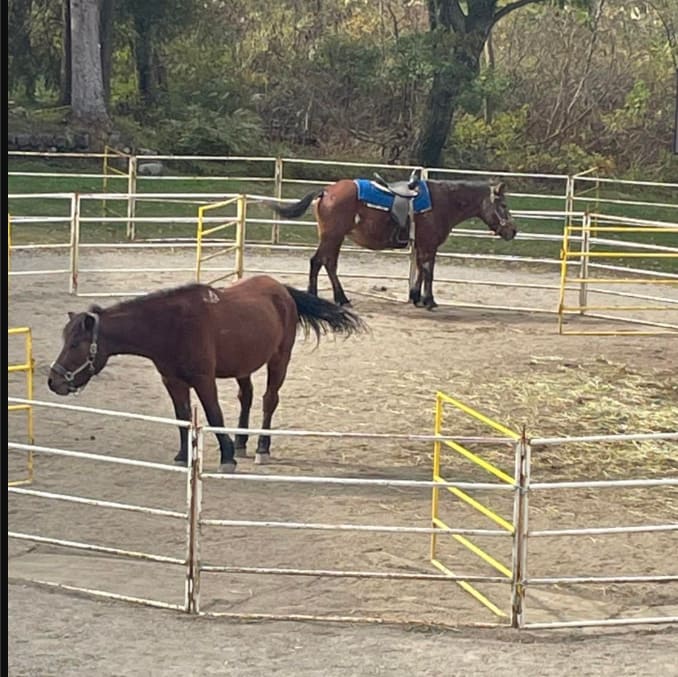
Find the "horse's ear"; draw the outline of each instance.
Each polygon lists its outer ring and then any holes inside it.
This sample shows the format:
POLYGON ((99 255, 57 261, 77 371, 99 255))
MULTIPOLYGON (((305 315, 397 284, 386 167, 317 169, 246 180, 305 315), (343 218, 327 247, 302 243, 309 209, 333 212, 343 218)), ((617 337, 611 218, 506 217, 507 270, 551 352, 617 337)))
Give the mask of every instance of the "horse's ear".
POLYGON ((504 193, 505 187, 505 182, 499 182, 497 183, 492 183, 490 187, 490 193, 491 201, 494 202, 498 197, 502 197, 504 193))
POLYGON ((75 317, 75 313, 70 311, 67 313, 69 320, 69 321, 73 319, 75 317))
POLYGON ((85 314, 82 320, 82 324, 85 331, 89 331, 93 330, 95 322, 95 318, 90 314, 85 314))

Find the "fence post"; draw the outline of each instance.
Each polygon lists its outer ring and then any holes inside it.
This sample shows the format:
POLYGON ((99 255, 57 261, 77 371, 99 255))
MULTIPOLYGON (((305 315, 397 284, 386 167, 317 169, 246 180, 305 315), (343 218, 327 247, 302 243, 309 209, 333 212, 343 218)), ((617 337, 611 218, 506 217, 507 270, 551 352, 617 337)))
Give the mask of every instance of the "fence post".
POLYGON ((8 256, 8 294, 9 292, 9 275, 11 271, 11 228, 12 224, 10 215, 8 212, 7 223, 7 234, 8 256))
POLYGON ((236 243, 235 262, 235 268, 236 276, 238 280, 242 278, 244 273, 244 249, 247 205, 247 196, 242 194, 238 196, 237 205, 236 243))
POLYGON ((528 519, 531 449, 523 427, 521 438, 515 445, 515 467, 514 478, 518 486, 515 492, 513 521, 514 531, 512 554, 512 589, 511 626, 518 629, 523 627, 524 623, 526 589, 525 584, 527 569, 527 547, 528 519))
POLYGON ((74 193, 71 198, 71 221, 70 244, 70 268, 69 293, 77 295, 78 285, 79 249, 80 233, 80 219, 81 201, 79 193, 74 193))
POLYGON ((560 283, 559 298, 557 310, 558 314, 558 327, 559 335, 563 333, 564 312, 566 285, 567 281, 568 261, 570 229, 571 225, 567 223, 564 227, 560 255, 561 260, 560 283))
MULTIPOLYGON (((434 427, 434 435, 438 436, 441 435, 443 422, 443 402, 438 392, 436 395, 434 427)), ((440 476, 440 467, 441 445, 440 440, 436 439, 434 442, 433 465, 433 481, 438 481, 440 476)), ((431 500, 431 512, 432 528, 437 528, 439 497, 439 488, 433 486, 431 500)), ((432 532, 430 542, 430 560, 436 559, 437 535, 432 532)))
POLYGON ((571 224, 574 207, 574 193, 575 179, 572 175, 568 175, 566 180, 565 203, 565 227, 571 224))
POLYGON ((198 614, 200 605, 199 593, 200 589, 200 521, 202 490, 202 446, 203 434, 198 423, 198 411, 196 406, 193 406, 191 424, 189 431, 188 469, 187 478, 187 505, 188 509, 185 600, 185 610, 191 614, 198 614))
MULTIPOLYGON (((104 145, 103 161, 102 172, 103 176, 102 183, 102 191, 105 195, 108 190, 108 155, 109 145, 104 145)), ((102 201, 102 217, 107 217, 107 202, 105 197, 102 201)))
MULTIPOLYGON (((274 175, 274 192, 275 196, 278 201, 282 199, 283 175, 283 159, 279 157, 275 158, 274 175)), ((274 217, 274 223, 272 227, 272 236, 271 238, 272 244, 278 244, 280 237, 280 226, 277 214, 274 217)))
POLYGON ((135 208, 136 206, 135 199, 137 179, 137 157, 134 155, 129 157, 128 166, 128 192, 127 215, 126 235, 129 240, 135 240, 135 208))
POLYGON ((201 273, 202 251, 202 246, 204 226, 204 213, 208 206, 204 205, 198 208, 198 218, 196 236, 196 274, 195 279, 199 284, 201 273))
POLYGON ((585 315, 585 310, 587 303, 587 294, 588 284, 585 280, 589 277, 589 258, 591 226, 591 216, 587 209, 583 217, 582 224, 579 270, 581 280, 579 292, 579 311, 581 315, 585 315))

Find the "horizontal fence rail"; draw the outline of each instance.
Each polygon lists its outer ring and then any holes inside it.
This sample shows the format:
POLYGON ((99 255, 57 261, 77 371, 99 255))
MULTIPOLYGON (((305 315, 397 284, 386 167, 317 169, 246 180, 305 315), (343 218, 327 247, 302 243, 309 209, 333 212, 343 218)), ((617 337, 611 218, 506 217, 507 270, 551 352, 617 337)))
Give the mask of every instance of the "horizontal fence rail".
MULTIPOLYGON (((597 176, 594 168, 574 175, 437 168, 281 157, 134 155, 110 149, 101 154, 24 153, 19 151, 9 153, 9 158, 59 158, 86 163, 88 158, 96 164, 98 172, 8 172, 10 177, 68 177, 77 185, 79 176, 90 181, 101 178, 102 191, 8 193, 17 224, 37 226, 58 220, 72 233, 63 233, 70 243, 27 245, 19 243, 12 248, 69 248, 70 266, 40 271, 12 270, 16 277, 39 274, 68 275, 70 293, 92 296, 135 296, 150 290, 94 289, 84 287, 80 278, 89 279, 91 275, 122 276, 138 270, 82 266, 79 261, 80 252, 111 244, 86 241, 85 233, 103 226, 120 227, 120 237, 126 245, 139 244, 167 249, 180 244, 169 231, 161 237, 143 237, 144 229, 193 228, 197 218, 188 208, 192 205, 205 206, 247 194, 247 233, 240 243, 236 236, 221 244, 195 234, 180 245, 195 248, 222 248, 224 265, 196 271, 216 279, 236 278, 246 273, 272 272, 255 265, 244 266, 242 252, 265 247, 269 252, 305 251, 313 247, 300 239, 314 240, 315 224, 312 220, 285 221, 269 214, 265 206, 266 201, 289 199, 312 187, 320 187, 347 175, 371 176, 374 170, 388 172, 393 179, 418 168, 423 178, 439 179, 503 177, 516 185, 509 195, 516 220, 526 223, 516 239, 516 247, 532 242, 553 243, 553 254, 540 256, 502 253, 440 250, 439 257, 451 261, 481 261, 493 265, 525 265, 545 276, 543 283, 526 283, 443 275, 437 281, 441 284, 490 286, 499 284, 521 290, 544 289, 546 299, 553 298, 546 306, 518 300, 511 305, 486 304, 487 309, 557 314, 559 289, 557 269, 561 264, 556 243, 562 242, 562 225, 581 219, 585 213, 595 214, 592 223, 603 228, 613 217, 602 213, 605 209, 647 211, 650 206, 658 218, 644 221, 646 235, 652 223, 676 226, 678 209, 670 198, 677 184, 621 180, 597 176), (63 202, 64 216, 30 214, 28 206, 41 199, 63 202), (165 167, 161 175, 144 176, 139 169, 149 163, 165 167), (195 175, 194 166, 220 167, 224 174, 195 175), (195 185, 196 190, 179 192, 173 188, 179 181, 195 185), (610 195, 610 190, 627 194, 633 190, 640 192, 639 199, 610 195), (669 197, 652 201, 646 197, 650 190, 669 197), (553 281, 549 281, 543 267, 553 268, 553 281), (168 217, 167 204, 177 207, 168 217), (234 254, 235 262, 226 262, 234 254), (199 189, 208 185, 211 191, 199 189)), ((466 249, 465 241, 489 242, 495 237, 484 228, 455 228, 450 235, 450 250, 458 243, 466 249)), ((629 269, 649 246, 634 239, 616 244, 620 251, 636 248, 626 260, 626 266, 607 266, 615 275, 629 269)), ((344 272, 347 278, 408 280, 407 274, 390 276, 344 272)), ((185 277, 191 268, 170 265, 154 272, 185 277)), ((306 266, 276 270, 275 274, 306 275, 306 266)), ((204 215, 203 226, 219 224, 224 219, 204 215)), ((460 299, 448 305, 472 308, 479 304, 460 299)), ((588 266, 592 272, 603 258, 593 254, 588 266)), ((580 269, 585 264, 572 256, 568 266, 580 269)), ((582 233, 570 233, 571 245, 581 241, 582 233)), ((586 282, 576 280, 567 287, 574 292, 586 282)), ((366 251, 348 244, 342 251, 350 253, 366 251)), ((409 250, 389 253, 400 258, 411 256, 409 250)), ((665 274, 659 270, 655 275, 648 274, 657 284, 665 274)), ((619 322, 618 316, 600 316, 600 320, 619 322)), ((611 292, 589 287, 588 294, 611 292)), ((645 298, 645 304, 661 305, 653 298, 645 298)), ((207 259, 198 253, 198 266, 207 259)), ((637 267, 636 276, 649 273, 637 267)), ((614 308, 627 314, 626 305, 614 308)), ((620 214, 618 223, 631 218, 620 214)))
MULTIPOLYGON (((440 393, 437 399, 438 422, 433 435, 395 435, 396 439, 428 441, 441 451, 446 448, 457 455, 470 444, 498 446, 513 455, 513 475, 492 473, 499 482, 476 482, 444 480, 438 467, 434 481, 375 478, 264 474, 226 474, 206 472, 203 467, 205 436, 214 432, 257 434, 258 429, 220 428, 199 425, 196 409, 191 421, 9 397, 11 402, 88 414, 175 427, 188 427, 192 442, 188 468, 40 445, 8 442, 8 450, 74 458, 84 462, 101 462, 183 473, 186 481, 186 510, 180 511, 72 495, 36 486, 29 488, 9 487, 10 495, 147 515, 186 522, 186 543, 184 556, 169 556, 9 529, 8 538, 184 568, 184 605, 112 593, 88 587, 31 579, 40 584, 106 597, 183 610, 193 614, 238 617, 277 617, 371 622, 370 617, 309 614, 242 614, 201 609, 200 592, 201 574, 224 574, 302 576, 374 580, 448 581, 458 583, 470 592, 473 584, 503 583, 512 592, 509 613, 490 602, 515 628, 580 627, 678 622, 672 615, 532 622, 526 619, 526 603, 531 588, 558 585, 660 584, 678 581, 678 573, 544 576, 526 573, 528 544, 532 538, 576 538, 581 536, 660 533, 671 534, 678 531, 678 523, 597 526, 549 529, 529 527, 529 496, 537 492, 560 490, 657 489, 678 487, 678 477, 574 481, 536 481, 531 475, 531 456, 539 446, 567 445, 577 441, 595 442, 678 441, 678 432, 547 438, 529 438, 515 432, 456 399, 440 393), (449 525, 433 519, 430 527, 387 524, 360 524, 322 521, 230 519, 203 516, 203 497, 213 479, 237 482, 320 484, 391 488, 413 488, 439 492, 444 490, 508 492, 514 497, 514 512, 503 529, 472 528, 449 525), (273 531, 308 530, 340 534, 346 532, 421 535, 470 542, 470 537, 512 538, 512 561, 505 565, 476 546, 470 548, 502 575, 452 572, 444 565, 436 571, 374 571, 355 569, 265 566, 242 566, 205 560, 201 554, 203 528, 273 531), (464 416, 469 416, 507 437, 470 436, 466 438, 442 435, 441 416, 442 405, 453 407, 464 416)), ((272 435, 338 439, 344 432, 275 430, 272 435)), ((474 451, 460 456, 490 473, 488 463, 474 451)), ((346 438, 384 439, 386 433, 350 432, 346 438)))

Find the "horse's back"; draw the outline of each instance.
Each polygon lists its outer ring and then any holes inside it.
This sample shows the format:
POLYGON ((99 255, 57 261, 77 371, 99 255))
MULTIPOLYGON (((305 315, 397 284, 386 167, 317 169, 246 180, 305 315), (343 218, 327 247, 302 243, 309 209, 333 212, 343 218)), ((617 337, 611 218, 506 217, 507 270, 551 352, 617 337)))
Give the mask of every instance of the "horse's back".
POLYGON ((294 343, 298 320, 296 304, 283 284, 265 274, 239 281, 228 287, 218 289, 218 303, 214 304, 212 318, 217 356, 217 371, 219 376, 230 376, 234 370, 240 375, 250 373, 268 362, 274 355, 290 352, 294 343))

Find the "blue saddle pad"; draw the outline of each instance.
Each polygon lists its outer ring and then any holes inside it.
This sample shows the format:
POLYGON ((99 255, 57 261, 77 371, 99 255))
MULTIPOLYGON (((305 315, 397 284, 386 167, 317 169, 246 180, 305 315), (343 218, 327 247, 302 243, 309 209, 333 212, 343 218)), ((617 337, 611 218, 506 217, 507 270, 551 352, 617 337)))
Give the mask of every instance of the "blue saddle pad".
MULTIPOLYGON (((354 179, 358 192, 358 199, 369 206, 385 210, 390 210, 393 204, 395 196, 379 184, 371 180, 365 179, 354 179)), ((414 198, 413 209, 415 214, 430 210, 432 206, 429 189, 426 181, 419 181, 418 186, 420 193, 414 198)))

